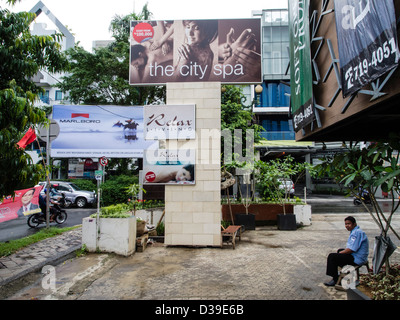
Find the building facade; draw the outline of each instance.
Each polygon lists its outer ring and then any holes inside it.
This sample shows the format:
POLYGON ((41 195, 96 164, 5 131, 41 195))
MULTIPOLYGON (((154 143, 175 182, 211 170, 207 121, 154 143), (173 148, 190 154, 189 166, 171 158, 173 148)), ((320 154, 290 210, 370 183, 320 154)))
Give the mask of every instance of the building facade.
POLYGON ((297 142, 295 139, 295 133, 290 115, 290 84, 289 61, 289 32, 288 9, 265 9, 252 12, 253 17, 260 17, 261 21, 262 35, 262 56, 263 82, 261 83, 262 91, 256 87, 254 92, 255 97, 253 107, 254 116, 258 124, 262 126, 265 130, 260 134, 265 140, 256 145, 260 159, 266 161, 290 154, 299 161, 306 161, 306 156, 315 150, 313 142, 297 142))
POLYGON ((314 104, 316 117, 315 121, 296 133, 296 141, 332 141, 336 140, 371 141, 387 138, 390 133, 400 134, 398 125, 399 115, 398 102, 400 91, 398 83, 400 73, 398 65, 377 78, 371 79, 379 73, 371 71, 377 63, 385 63, 385 59, 399 54, 396 46, 399 36, 400 1, 374 1, 374 5, 383 8, 390 5, 395 8, 385 11, 393 15, 393 22, 390 29, 397 27, 397 33, 385 43, 382 35, 374 39, 371 44, 366 45, 368 38, 371 33, 368 29, 372 25, 377 33, 385 24, 383 15, 374 14, 369 1, 359 1, 357 6, 352 6, 350 1, 345 10, 336 11, 335 1, 321 0, 310 1, 310 17, 311 51, 313 70, 313 84, 314 104), (359 58, 361 62, 346 72, 341 71, 340 59, 345 57, 344 50, 341 56, 339 42, 347 41, 344 46, 351 43, 358 44, 360 53, 352 58, 354 62, 359 58), (351 84, 358 87, 358 79, 362 79, 362 74, 369 74, 371 81, 363 83, 358 90, 345 96, 345 89, 351 84), (348 28, 347 23, 353 19, 358 23, 365 23, 363 28, 348 28), (344 18, 339 26, 339 30, 354 30, 351 32, 338 34, 336 22, 337 17, 344 18), (352 16, 340 17, 349 7, 353 12, 352 16), (362 58, 367 51, 372 57, 362 58), (358 38, 365 40, 361 42, 358 38))
MULTIPOLYGON (((64 36, 61 45, 63 51, 64 51, 75 46, 75 38, 73 35, 44 4, 41 0, 30 10, 30 12, 35 13, 37 17, 41 16, 41 21, 47 21, 45 22, 39 22, 33 21, 32 26, 31 35, 40 35, 40 36, 53 34, 60 31, 64 36)), ((34 78, 36 85, 41 87, 45 90, 40 96, 40 100, 35 104, 40 105, 51 106, 55 104, 59 104, 68 103, 66 94, 56 87, 61 80, 62 74, 57 74, 51 73, 46 70, 40 70, 34 78)))

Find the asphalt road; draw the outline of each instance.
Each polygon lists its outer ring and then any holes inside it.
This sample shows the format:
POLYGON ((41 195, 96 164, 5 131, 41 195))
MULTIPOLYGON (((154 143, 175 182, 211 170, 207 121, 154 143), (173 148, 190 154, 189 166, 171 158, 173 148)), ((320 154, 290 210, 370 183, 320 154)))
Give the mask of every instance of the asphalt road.
MULTIPOLYGON (((331 195, 313 195, 308 198, 306 202, 312 206, 312 214, 345 214, 368 213, 367 209, 362 205, 354 205, 352 197, 339 196, 331 195)), ((391 209, 391 199, 378 199, 378 203, 379 202, 384 212, 389 212, 391 209)), ((374 211, 373 210, 371 205, 369 205, 370 210, 374 211)))
MULTIPOLYGON (((7 221, 0 224, 0 242, 4 242, 21 238, 31 235, 46 227, 46 224, 42 224, 35 228, 30 228, 27 224, 28 217, 23 217, 7 221)), ((82 218, 89 216, 97 211, 97 208, 86 208, 82 209, 78 208, 66 208, 67 216, 67 220, 63 224, 51 223, 50 222, 50 226, 60 227, 61 228, 66 227, 70 227, 82 224, 82 218)))

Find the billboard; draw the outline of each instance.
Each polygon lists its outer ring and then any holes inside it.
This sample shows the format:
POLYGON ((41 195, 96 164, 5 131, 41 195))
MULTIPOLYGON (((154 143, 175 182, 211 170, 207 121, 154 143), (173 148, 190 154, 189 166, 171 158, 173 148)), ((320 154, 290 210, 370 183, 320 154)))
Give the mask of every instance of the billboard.
POLYGON ((43 187, 41 186, 15 191, 15 197, 10 196, 6 197, 3 201, 0 201, 0 223, 3 222, 21 217, 27 216, 31 214, 41 212, 39 204, 39 194, 43 187))
POLYGON ((150 140, 157 140, 180 139, 184 140, 189 139, 195 139, 196 136, 195 105, 153 105, 144 107, 144 138, 150 140))
POLYGON ((195 185, 195 167, 196 161, 195 154, 196 154, 194 149, 182 149, 178 150, 161 149, 157 150, 146 151, 143 160, 143 184, 153 184, 176 185, 195 185))
POLYGON ((375 80, 390 70, 397 66, 399 57, 394 4, 392 0, 334 0, 335 12, 342 86, 343 97, 346 97, 356 92, 369 83, 375 80))
POLYGON ((313 103, 313 90, 310 42, 309 19, 309 0, 289 0, 289 26, 290 48, 290 70, 291 102, 291 112, 293 120, 293 126, 296 132, 312 122, 315 118, 313 103))
POLYGON ((261 26, 260 19, 226 19, 222 20, 186 20, 164 21, 131 21, 130 40, 130 58, 129 79, 130 85, 162 85, 168 82, 199 82, 216 81, 224 83, 258 83, 262 82, 261 57, 261 26))
POLYGON ((150 141, 145 141, 143 134, 143 106, 134 106, 130 107, 116 106, 94 106, 72 105, 55 105, 53 108, 53 120, 57 121, 60 128, 59 134, 51 144, 51 157, 56 158, 89 158, 93 157, 98 158, 104 156, 108 158, 143 158, 143 150, 152 147, 158 147, 158 142, 150 141))

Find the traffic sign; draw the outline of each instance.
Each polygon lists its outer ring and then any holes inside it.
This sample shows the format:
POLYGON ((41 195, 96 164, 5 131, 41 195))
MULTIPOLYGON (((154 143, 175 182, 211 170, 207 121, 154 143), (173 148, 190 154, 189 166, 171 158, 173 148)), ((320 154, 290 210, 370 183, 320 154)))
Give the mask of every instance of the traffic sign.
POLYGON ((105 157, 101 157, 99 160, 99 161, 102 166, 106 166, 108 163, 108 159, 105 157))
POLYGON ((41 140, 45 141, 47 140, 47 136, 49 136, 49 142, 51 142, 55 140, 58 136, 60 132, 60 127, 57 121, 53 119, 52 118, 49 127, 46 128, 46 127, 42 125, 38 127, 38 136, 41 140))

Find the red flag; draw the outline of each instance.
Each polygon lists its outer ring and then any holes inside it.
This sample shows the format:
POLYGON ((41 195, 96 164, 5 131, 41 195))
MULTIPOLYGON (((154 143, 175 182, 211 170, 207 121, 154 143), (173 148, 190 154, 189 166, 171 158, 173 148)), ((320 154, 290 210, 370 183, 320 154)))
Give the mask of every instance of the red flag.
POLYGON ((35 130, 31 128, 29 128, 29 129, 22 139, 16 144, 20 147, 20 148, 25 149, 29 144, 33 142, 36 138, 35 130))

